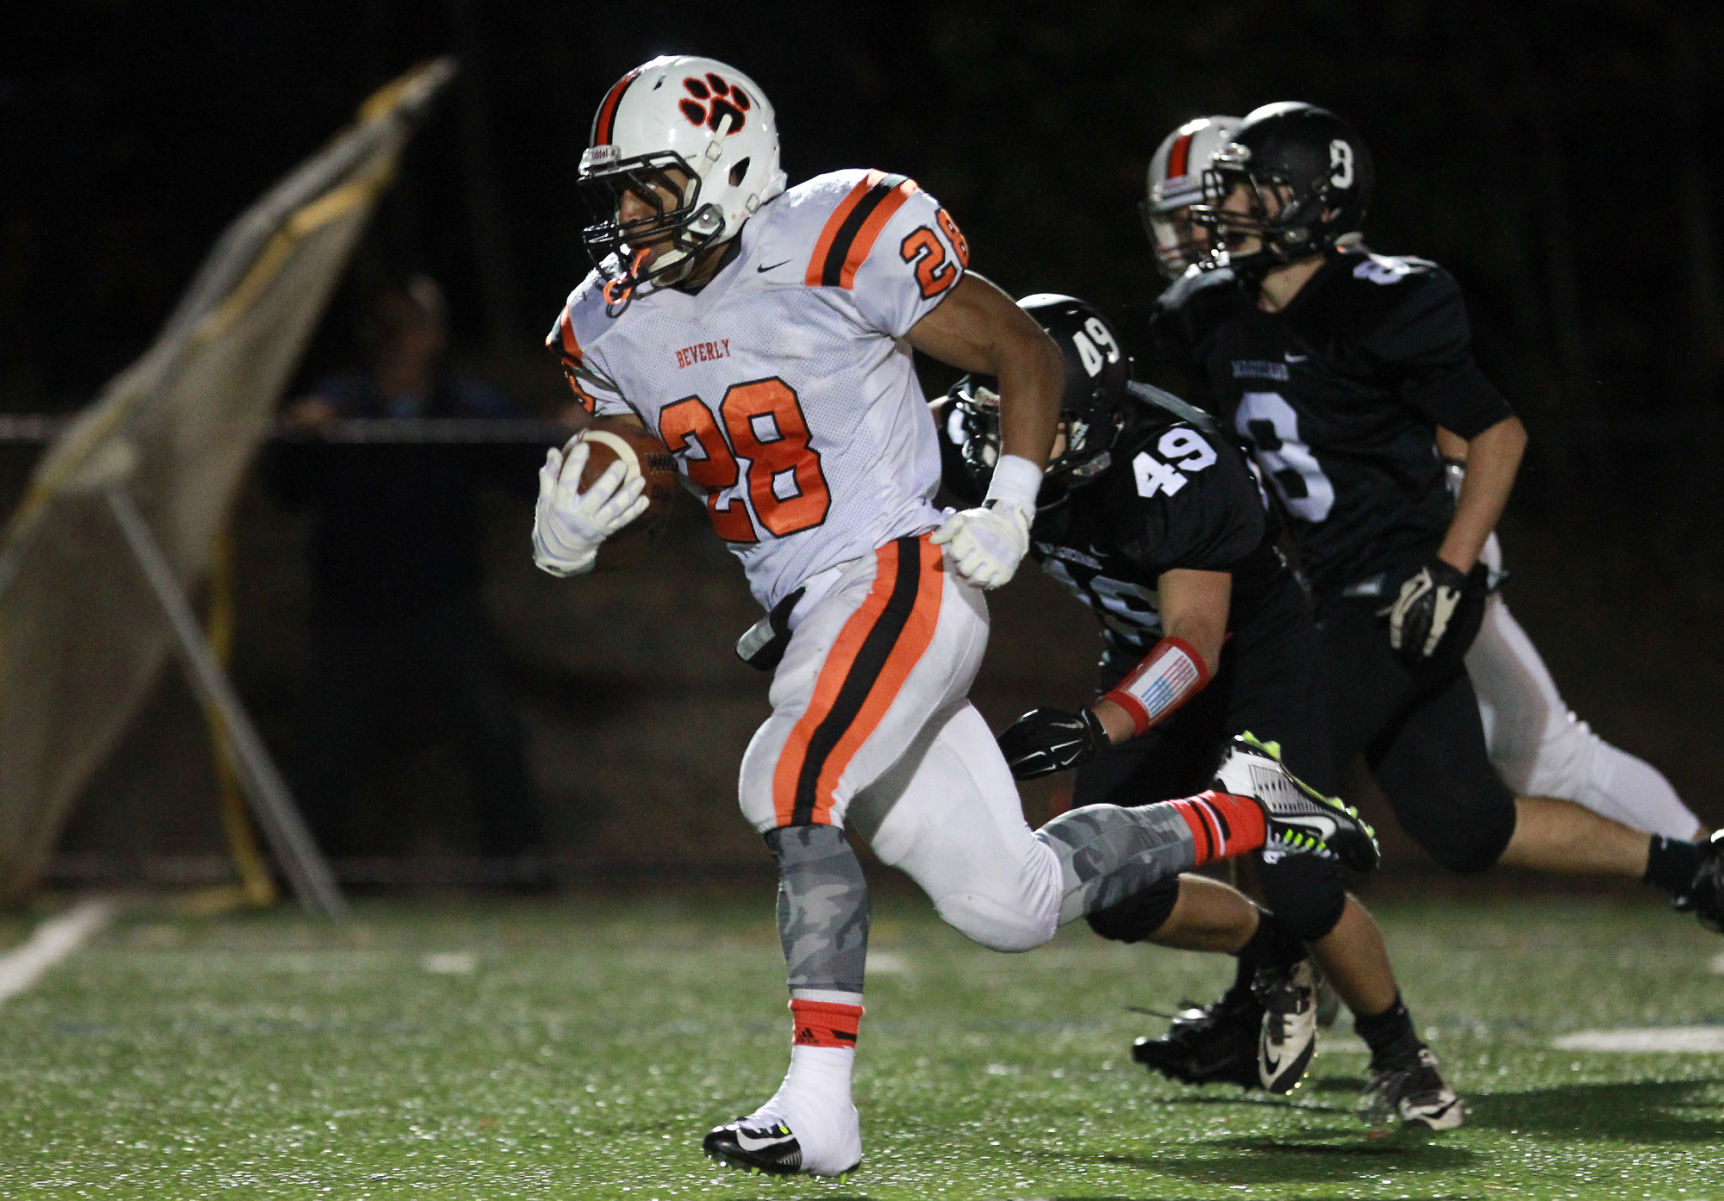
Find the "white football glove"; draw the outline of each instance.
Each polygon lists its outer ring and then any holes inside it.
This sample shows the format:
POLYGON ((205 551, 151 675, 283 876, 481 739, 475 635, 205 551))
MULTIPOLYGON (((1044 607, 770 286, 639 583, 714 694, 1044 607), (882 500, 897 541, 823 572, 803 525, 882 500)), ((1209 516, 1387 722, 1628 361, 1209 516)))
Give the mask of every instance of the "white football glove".
POLYGON ((931 542, 945 547, 959 577, 968 583, 984 589, 998 588, 1010 580, 1028 549, 1033 512, 1020 503, 995 498, 983 507, 954 512, 932 535, 931 542))
POLYGON ((641 514, 648 506, 643 473, 630 473, 621 460, 610 465, 584 493, 579 488, 580 477, 590 453, 590 447, 581 440, 566 454, 552 447, 539 474, 540 485, 532 535, 534 563, 541 569, 559 578, 591 571, 599 545, 641 514))

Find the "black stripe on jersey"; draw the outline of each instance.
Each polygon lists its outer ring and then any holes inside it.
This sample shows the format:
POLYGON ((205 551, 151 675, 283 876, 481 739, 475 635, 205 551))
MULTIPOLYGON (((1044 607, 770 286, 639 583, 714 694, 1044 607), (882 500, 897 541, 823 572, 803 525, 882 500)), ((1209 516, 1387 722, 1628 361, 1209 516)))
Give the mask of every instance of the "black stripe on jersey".
POLYGON ((822 268, 821 286, 840 286, 843 268, 857 235, 869 217, 888 196, 905 182, 906 177, 902 175, 887 175, 870 189, 853 207, 833 239, 822 268))
POLYGON ((797 783, 791 825, 810 824, 818 796, 818 782, 826 761, 865 703, 915 608, 922 574, 918 536, 907 536, 895 540, 897 559, 893 588, 880 615, 863 642, 829 712, 812 733, 797 783))

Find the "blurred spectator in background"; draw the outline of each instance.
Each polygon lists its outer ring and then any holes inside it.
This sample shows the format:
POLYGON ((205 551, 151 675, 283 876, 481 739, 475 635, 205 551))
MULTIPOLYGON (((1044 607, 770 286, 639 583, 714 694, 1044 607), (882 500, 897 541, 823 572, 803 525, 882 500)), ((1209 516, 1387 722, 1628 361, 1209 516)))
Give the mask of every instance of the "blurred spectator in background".
POLYGON ((362 837, 381 823, 352 811, 362 781, 391 759, 434 740, 452 742, 464 761, 480 854, 513 861, 510 874, 534 872, 543 834, 541 803, 529 774, 523 729, 482 593, 482 531, 477 491, 487 477, 531 491, 542 446, 502 440, 468 441, 448 436, 448 426, 364 427, 351 422, 510 418, 520 415, 507 397, 488 383, 446 371, 447 307, 437 282, 423 275, 388 284, 366 304, 359 334, 366 367, 325 379, 284 414, 291 435, 274 443, 263 463, 267 482, 286 504, 310 509, 311 651, 303 695, 298 705, 290 781, 320 846, 333 857, 380 853, 362 837))

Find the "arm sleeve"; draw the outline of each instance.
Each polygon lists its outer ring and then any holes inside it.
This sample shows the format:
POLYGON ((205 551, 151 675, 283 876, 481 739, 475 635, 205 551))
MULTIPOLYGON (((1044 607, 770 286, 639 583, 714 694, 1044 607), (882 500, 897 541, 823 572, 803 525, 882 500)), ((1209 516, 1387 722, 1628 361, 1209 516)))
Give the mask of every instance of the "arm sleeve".
POLYGON ((1515 413, 1511 405, 1479 369, 1473 359, 1469 323, 1457 282, 1439 268, 1407 276, 1386 290, 1397 301, 1388 308, 1384 319, 1365 339, 1366 351, 1395 384, 1404 402, 1434 422, 1467 439, 1515 413))

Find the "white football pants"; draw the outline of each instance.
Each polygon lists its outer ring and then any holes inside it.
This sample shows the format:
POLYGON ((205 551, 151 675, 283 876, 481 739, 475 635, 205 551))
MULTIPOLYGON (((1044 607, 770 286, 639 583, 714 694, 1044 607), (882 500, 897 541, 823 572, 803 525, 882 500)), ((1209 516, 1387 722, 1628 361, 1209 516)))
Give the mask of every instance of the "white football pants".
MULTIPOLYGON (((1488 598, 1483 625, 1465 660, 1479 704, 1491 760, 1502 779, 1517 795, 1565 798, 1632 828, 1676 839, 1691 839, 1703 825, 1657 769, 1600 738, 1566 706, 1545 663, 1499 593, 1488 598)), ((1501 547, 1493 533, 1481 558, 1495 574, 1501 571, 1501 547)))
POLYGON ((741 766, 739 793, 743 815, 759 832, 811 822, 851 828, 868 840, 879 859, 908 873, 931 898, 942 918, 974 941, 1000 951, 1030 950, 1051 938, 1059 923, 1063 881, 1058 857, 1025 823, 1015 782, 986 723, 966 699, 988 639, 988 618, 983 594, 943 569, 940 552, 923 537, 899 539, 810 581, 791 618, 792 635, 770 686, 771 715, 754 735, 741 766))

